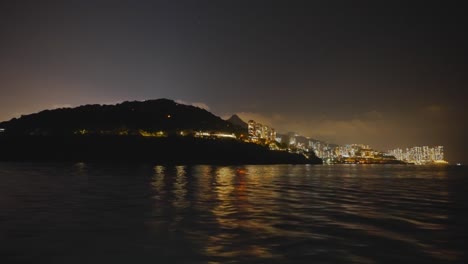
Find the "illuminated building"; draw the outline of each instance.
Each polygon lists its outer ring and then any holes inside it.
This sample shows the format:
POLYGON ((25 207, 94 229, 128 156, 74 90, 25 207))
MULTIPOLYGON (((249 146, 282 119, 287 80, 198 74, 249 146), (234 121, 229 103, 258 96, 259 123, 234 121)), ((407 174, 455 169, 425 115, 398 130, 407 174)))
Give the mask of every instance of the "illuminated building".
POLYGON ((275 140, 276 142, 276 137, 277 133, 276 133, 275 129, 271 128, 269 132, 269 140, 274 142, 275 140))
POLYGON ((445 163, 444 158, 444 150, 443 146, 437 146, 433 147, 423 146, 422 147, 416 146, 417 147, 407 148, 403 150, 399 148, 388 151, 389 154, 394 156, 396 159, 407 162, 417 164, 426 164, 441 163, 445 163))
POLYGON ((360 152, 362 158, 374 158, 374 151, 371 149, 361 149, 360 152))
POLYGON ((258 123, 253 120, 249 120, 248 123, 248 135, 249 141, 253 142, 257 142, 261 140, 265 142, 272 142, 276 141, 276 133, 274 129, 269 127, 269 126, 258 123))
POLYGON ((294 137, 290 137, 289 140, 289 145, 291 145, 295 146, 296 144, 296 138, 294 137))

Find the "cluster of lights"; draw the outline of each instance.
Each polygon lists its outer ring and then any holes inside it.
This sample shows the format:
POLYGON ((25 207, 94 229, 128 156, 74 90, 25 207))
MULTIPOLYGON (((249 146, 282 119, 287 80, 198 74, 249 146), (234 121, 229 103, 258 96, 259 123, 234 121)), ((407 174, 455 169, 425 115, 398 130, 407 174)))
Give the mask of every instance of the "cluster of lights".
POLYGON ((236 134, 230 134, 218 132, 210 133, 212 132, 201 131, 197 131, 199 132, 195 132, 195 137, 204 138, 229 138, 236 139, 238 138, 234 135, 236 134))
POLYGON ((261 123, 258 123, 253 120, 249 120, 248 125, 248 140, 251 142, 258 142, 263 140, 267 142, 274 142, 276 139, 276 133, 275 129, 270 127, 266 125, 262 125, 261 123))
POLYGON ((427 147, 429 146, 417 146, 411 148, 401 149, 399 148, 388 151, 389 154, 395 156, 396 159, 411 163, 418 164, 446 163, 444 160, 444 150, 443 146, 427 147))
POLYGON ((144 130, 140 130, 138 131, 141 136, 148 137, 167 137, 167 133, 163 132, 165 131, 149 132, 144 130))
POLYGON ((351 144, 333 147, 328 144, 323 143, 318 141, 314 142, 310 141, 310 147, 315 153, 319 158, 326 159, 335 159, 358 158, 364 158, 373 159, 380 156, 384 156, 384 153, 377 151, 373 150, 369 145, 359 144, 351 144))

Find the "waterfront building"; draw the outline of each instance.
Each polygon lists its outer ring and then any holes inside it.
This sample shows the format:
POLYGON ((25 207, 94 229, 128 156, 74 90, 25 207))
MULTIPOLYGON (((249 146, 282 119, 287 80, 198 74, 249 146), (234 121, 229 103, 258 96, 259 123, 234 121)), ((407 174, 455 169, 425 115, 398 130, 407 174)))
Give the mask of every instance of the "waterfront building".
POLYGON ((393 155, 396 159, 407 162, 417 164, 426 164, 439 163, 443 163, 444 159, 444 150, 443 146, 437 146, 433 147, 425 146, 420 147, 419 145, 414 147, 410 148, 403 149, 405 150, 399 148, 388 151, 388 154, 393 155))

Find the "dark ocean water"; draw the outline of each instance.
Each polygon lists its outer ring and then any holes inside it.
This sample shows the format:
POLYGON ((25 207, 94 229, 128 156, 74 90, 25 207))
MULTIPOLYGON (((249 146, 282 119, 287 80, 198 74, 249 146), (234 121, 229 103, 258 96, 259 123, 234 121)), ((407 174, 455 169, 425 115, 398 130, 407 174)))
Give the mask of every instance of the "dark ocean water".
POLYGON ((315 165, 241 166, 154 166, 146 164, 88 164, 0 163, 0 263, 240 263, 467 263, 466 249, 468 242, 468 171, 466 167, 430 167, 387 165, 343 165, 327 166, 315 165))

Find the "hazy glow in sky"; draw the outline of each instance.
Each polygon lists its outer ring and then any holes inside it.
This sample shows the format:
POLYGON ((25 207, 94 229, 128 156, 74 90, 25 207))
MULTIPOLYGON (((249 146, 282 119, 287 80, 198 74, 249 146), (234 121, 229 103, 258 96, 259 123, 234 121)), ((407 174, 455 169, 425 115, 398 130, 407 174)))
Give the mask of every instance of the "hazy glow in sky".
POLYGON ((467 34, 463 26, 467 22, 462 8, 442 4, 415 4, 395 1, 385 3, 342 1, 216 1, 14 1, 0 4, 0 121, 44 109, 93 103, 114 103, 127 100, 143 100, 163 97, 199 105, 223 117, 238 112, 244 119, 252 118, 270 125, 283 132, 295 131, 307 136, 338 143, 365 143, 380 149, 418 145, 445 145, 447 158, 453 162, 465 160, 467 110, 464 106, 466 100, 467 34))

